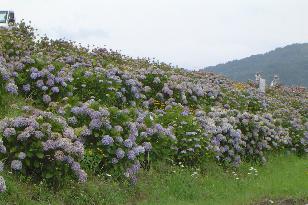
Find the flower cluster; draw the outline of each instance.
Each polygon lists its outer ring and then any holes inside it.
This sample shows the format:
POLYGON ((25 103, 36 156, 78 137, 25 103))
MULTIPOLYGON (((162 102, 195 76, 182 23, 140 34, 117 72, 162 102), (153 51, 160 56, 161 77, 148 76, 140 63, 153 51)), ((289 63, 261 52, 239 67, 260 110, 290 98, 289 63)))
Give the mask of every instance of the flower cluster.
POLYGON ((41 170, 41 177, 53 178, 54 174, 52 170, 58 170, 62 167, 59 162, 68 164, 81 182, 85 182, 86 178, 86 174, 80 167, 80 166, 76 160, 81 159, 84 154, 84 146, 74 133, 74 130, 68 126, 65 119, 53 114, 53 113, 41 111, 33 108, 27 108, 28 113, 25 117, 7 118, 1 121, 0 135, 3 136, 1 144, 1 153, 0 155, 1 159, 5 159, 5 164, 9 164, 9 165, 13 171, 18 171, 25 170, 29 173, 33 173, 38 174, 38 170, 41 170))
POLYGON ((272 117, 268 114, 261 116, 245 112, 243 113, 236 110, 226 110, 213 108, 206 116, 202 111, 196 112, 197 117, 202 126, 206 131, 211 143, 208 148, 214 152, 217 159, 228 163, 232 162, 235 166, 239 165, 242 159, 253 160, 260 160, 264 162, 266 161, 264 154, 265 151, 275 149, 280 149, 291 144, 291 139, 287 130, 279 126, 276 126, 272 117))
MULTIPOLYGON (((92 149, 99 156, 100 150, 104 150, 104 154, 101 158, 101 161, 107 162, 104 168, 109 172, 113 169, 121 168, 128 169, 136 164, 140 164, 140 160, 144 158, 145 154, 150 152, 152 150, 153 136, 165 136, 171 140, 175 138, 173 134, 169 128, 165 128, 159 124, 153 123, 146 123, 146 120, 150 113, 134 109, 126 109, 122 110, 115 108, 100 107, 98 102, 93 99, 71 108, 67 111, 72 115, 68 118, 74 122, 72 126, 77 130, 80 138, 84 142, 86 146, 93 146, 92 149)), ((134 181, 138 169, 134 169, 132 172, 128 171, 129 174, 121 173, 134 181)))

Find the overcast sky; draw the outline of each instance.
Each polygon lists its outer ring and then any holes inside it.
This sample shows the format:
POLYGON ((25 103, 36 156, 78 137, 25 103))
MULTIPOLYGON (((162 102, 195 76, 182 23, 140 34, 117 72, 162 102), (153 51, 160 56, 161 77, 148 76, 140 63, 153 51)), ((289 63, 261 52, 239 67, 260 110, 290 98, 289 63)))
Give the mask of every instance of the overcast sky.
POLYGON ((32 25, 37 28, 40 34, 46 34, 53 38, 64 38, 74 40, 86 44, 93 44, 119 50, 124 54, 136 57, 151 57, 189 69, 197 69, 235 59, 239 59, 254 54, 263 53, 272 49, 294 43, 308 42, 308 0, 85 0, 0 0, 0 10, 11 9, 15 11, 17 20, 23 19, 32 21, 32 25))

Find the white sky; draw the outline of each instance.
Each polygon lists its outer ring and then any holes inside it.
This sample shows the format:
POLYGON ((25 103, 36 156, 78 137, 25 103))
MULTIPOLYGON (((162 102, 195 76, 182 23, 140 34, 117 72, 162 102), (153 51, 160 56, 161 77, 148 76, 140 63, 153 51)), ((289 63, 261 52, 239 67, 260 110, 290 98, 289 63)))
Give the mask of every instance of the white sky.
POLYGON ((154 57, 162 61, 190 69, 197 69, 235 59, 239 59, 254 54, 263 53, 272 49, 294 43, 308 42, 308 0, 0 0, 0 10, 11 9, 15 11, 17 20, 23 19, 32 21, 32 25, 37 28, 40 34, 46 34, 50 37, 71 39, 84 44, 93 44, 119 50, 124 54, 136 57, 154 57))

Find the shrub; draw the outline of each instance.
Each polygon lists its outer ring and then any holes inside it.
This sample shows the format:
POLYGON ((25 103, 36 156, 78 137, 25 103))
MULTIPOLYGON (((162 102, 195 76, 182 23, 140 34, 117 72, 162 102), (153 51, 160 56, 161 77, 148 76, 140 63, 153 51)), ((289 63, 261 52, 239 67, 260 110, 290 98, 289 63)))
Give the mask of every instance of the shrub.
POLYGON ((35 179, 40 180, 44 179, 53 184, 59 184, 64 177, 74 174, 80 182, 86 182, 87 174, 83 171, 78 162, 84 155, 84 146, 76 136, 73 129, 68 126, 64 118, 55 115, 51 113, 29 108, 27 106, 28 114, 29 115, 17 117, 12 119, 5 118, 1 123, 1 136, 2 140, 0 145, 1 149, 1 160, 9 170, 10 169, 14 172, 32 176, 35 179))

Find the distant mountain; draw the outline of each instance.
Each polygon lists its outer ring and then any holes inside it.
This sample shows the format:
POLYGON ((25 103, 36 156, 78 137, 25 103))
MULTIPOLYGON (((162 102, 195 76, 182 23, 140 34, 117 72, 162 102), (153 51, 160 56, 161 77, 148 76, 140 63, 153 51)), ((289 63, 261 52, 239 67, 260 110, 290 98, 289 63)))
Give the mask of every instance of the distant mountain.
POLYGON ((274 74, 279 74, 280 82, 286 85, 298 85, 308 87, 308 43, 304 44, 293 44, 282 48, 278 48, 265 54, 253 55, 244 59, 231 61, 224 64, 219 64, 215 66, 211 66, 204 69, 204 70, 209 71, 221 73, 235 80, 240 81, 246 81, 250 79, 254 79, 255 72, 261 72, 263 76, 267 80, 267 84, 271 81, 274 74))

